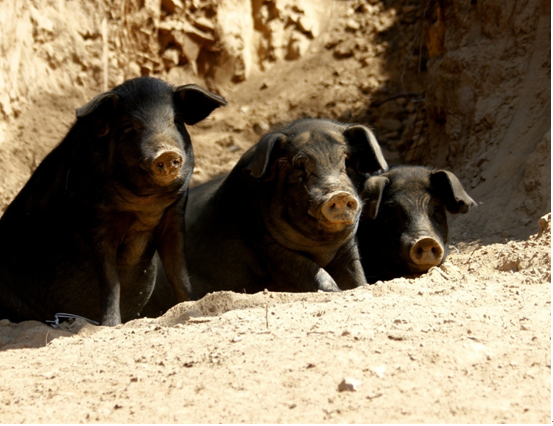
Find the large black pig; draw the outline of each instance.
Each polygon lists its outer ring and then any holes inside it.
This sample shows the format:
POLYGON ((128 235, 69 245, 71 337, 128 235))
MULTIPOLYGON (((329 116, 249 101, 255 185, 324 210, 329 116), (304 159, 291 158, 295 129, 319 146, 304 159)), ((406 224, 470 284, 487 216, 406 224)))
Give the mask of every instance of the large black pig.
POLYGON ((186 212, 186 234, 185 251, 193 290, 199 296, 218 290, 244 291, 251 293, 265 289, 293 291, 337 291, 353 288, 366 283, 354 239, 361 210, 361 200, 347 173, 347 167, 366 174, 387 167, 377 142, 370 130, 362 125, 348 125, 321 119, 305 119, 294 122, 282 129, 264 135, 259 142, 244 154, 228 176, 216 179, 191 190, 189 207, 186 212))
POLYGON ((148 299, 153 288, 156 272, 153 256, 157 249, 177 300, 182 301, 192 296, 184 256, 184 211, 187 200, 188 184, 193 168, 193 153, 190 137, 184 125, 192 125, 207 117, 215 108, 227 104, 224 99, 195 85, 186 85, 175 88, 157 79, 145 77, 128 81, 108 92, 99 95, 76 111, 77 119, 62 142, 46 157, 0 219, 0 317, 14 321, 33 320, 46 321, 61 312, 80 315, 105 325, 114 325, 137 317, 148 299))
POLYGON ((407 275, 424 273, 434 266, 440 265, 445 259, 448 253, 448 227, 446 209, 450 214, 467 213, 476 203, 467 194, 457 177, 452 172, 416 166, 395 166, 384 172, 371 175, 365 182, 361 195, 365 201, 364 210, 357 233, 358 244, 363 266, 368 282, 373 283, 379 280, 385 280, 407 275))

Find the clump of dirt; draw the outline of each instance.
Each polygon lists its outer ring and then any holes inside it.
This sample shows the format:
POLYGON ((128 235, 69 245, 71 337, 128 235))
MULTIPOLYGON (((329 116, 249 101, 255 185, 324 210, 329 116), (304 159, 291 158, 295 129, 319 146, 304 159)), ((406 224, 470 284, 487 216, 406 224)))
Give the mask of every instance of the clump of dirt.
POLYGON ((467 271, 480 275, 491 275, 495 270, 513 274, 524 272, 524 276, 520 281, 530 284, 546 282, 551 282, 551 212, 539 220, 540 230, 537 234, 532 235, 525 241, 510 241, 504 244, 494 244, 483 246, 478 245, 470 252, 465 251, 465 261, 463 265, 467 271))

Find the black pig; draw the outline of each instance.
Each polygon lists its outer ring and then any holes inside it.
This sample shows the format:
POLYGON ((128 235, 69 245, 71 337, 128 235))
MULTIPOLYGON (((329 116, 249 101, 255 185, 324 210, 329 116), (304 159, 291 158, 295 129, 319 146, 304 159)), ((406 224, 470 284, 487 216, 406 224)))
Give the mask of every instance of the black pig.
POLYGON ((217 290, 245 291, 251 293, 265 289, 293 291, 337 291, 354 288, 365 283, 354 236, 356 231, 361 210, 361 201, 355 188, 346 171, 347 166, 366 173, 387 167, 377 142, 370 130, 362 125, 349 125, 318 119, 304 119, 293 123, 282 129, 264 135, 259 142, 244 154, 228 176, 216 179, 191 190, 189 208, 186 212, 186 233, 185 252, 190 271, 191 286, 198 296, 217 290))
POLYGON ((147 301, 154 286, 156 266, 152 259, 157 249, 177 299, 182 302, 192 295, 184 258, 184 211, 187 200, 188 184, 193 168, 193 152, 190 138, 185 125, 192 125, 207 117, 215 108, 227 104, 224 99, 195 85, 186 85, 174 88, 160 80, 144 77, 128 81, 108 92, 99 95, 76 111, 77 119, 62 142, 45 158, 0 219, 0 317, 15 321, 52 319, 56 313, 63 312, 80 315, 105 325, 114 325, 135 318, 147 301))
POLYGON ((449 171, 432 169, 416 166, 395 166, 384 172, 371 175, 365 182, 361 195, 366 203, 357 233, 358 244, 363 266, 368 282, 374 283, 378 280, 385 280, 407 275, 424 273, 434 266, 440 265, 445 259, 448 253, 448 227, 446 210, 453 214, 466 213, 476 204, 466 193, 457 177, 449 171))

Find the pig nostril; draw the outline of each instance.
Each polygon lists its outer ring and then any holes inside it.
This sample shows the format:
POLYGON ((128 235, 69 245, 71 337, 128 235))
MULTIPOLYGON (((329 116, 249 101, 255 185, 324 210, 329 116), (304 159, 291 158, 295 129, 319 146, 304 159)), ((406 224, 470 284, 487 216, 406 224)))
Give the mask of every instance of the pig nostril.
POLYGON ((417 249, 417 254, 422 255, 424 250, 422 249, 424 248, 420 247, 417 249))
POLYGON ((164 163, 163 162, 159 162, 158 164, 157 162, 157 167, 161 170, 163 169, 164 165, 164 163))

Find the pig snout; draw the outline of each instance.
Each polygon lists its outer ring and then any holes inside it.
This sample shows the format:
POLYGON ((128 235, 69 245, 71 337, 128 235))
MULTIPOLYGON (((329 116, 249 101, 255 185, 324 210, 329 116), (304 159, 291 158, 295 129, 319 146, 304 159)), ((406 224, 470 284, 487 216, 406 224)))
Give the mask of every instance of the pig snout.
POLYGON ((182 154, 176 151, 163 151, 163 152, 156 154, 153 159, 142 164, 142 166, 145 170, 149 171, 154 178, 160 181, 169 183, 175 180, 178 176, 184 163, 184 159, 182 154))
POLYGON ((179 172, 182 166, 183 162, 183 157, 179 153, 172 151, 167 151, 158 156, 154 161, 151 169, 154 174, 161 177, 172 175, 176 176, 179 172))
POLYGON ((410 248, 409 253, 412 262, 419 267, 427 270, 434 266, 439 265, 442 260, 444 254, 444 250, 441 244, 436 239, 429 237, 422 237, 415 241, 410 248))
POLYGON ((347 192, 340 191, 329 194, 321 209, 324 217, 331 223, 340 223, 351 224, 355 219, 359 209, 359 203, 357 199, 347 192))

